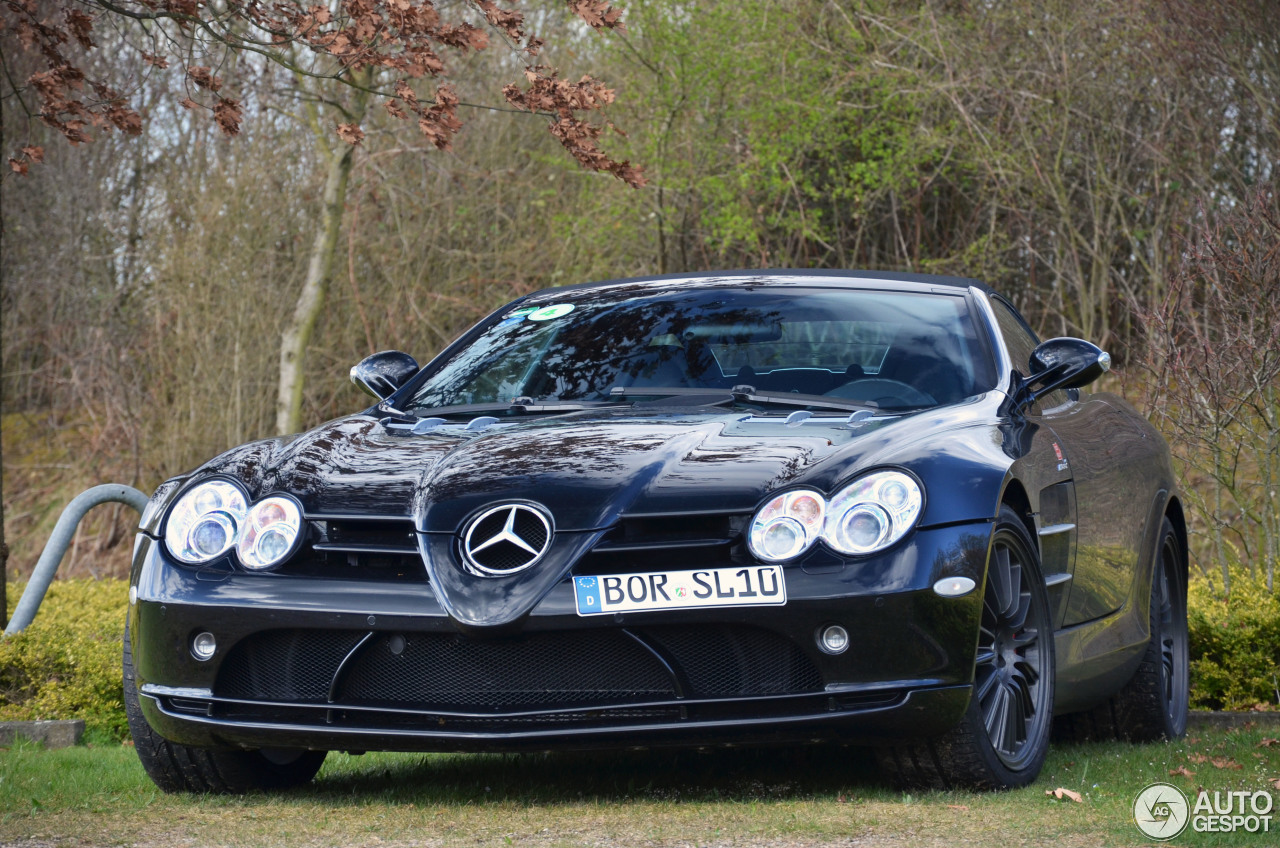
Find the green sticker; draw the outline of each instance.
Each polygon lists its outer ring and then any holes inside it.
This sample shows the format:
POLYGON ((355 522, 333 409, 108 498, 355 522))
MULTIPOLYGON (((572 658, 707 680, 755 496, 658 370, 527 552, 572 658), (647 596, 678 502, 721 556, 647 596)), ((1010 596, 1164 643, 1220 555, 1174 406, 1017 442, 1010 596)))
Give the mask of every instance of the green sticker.
POLYGON ((539 310, 535 307, 528 307, 513 311, 504 317, 509 318, 525 316, 539 310))
POLYGON ((526 318, 531 321, 545 321, 564 316, 568 314, 574 310, 574 304, 570 303, 562 303, 545 307, 532 312, 526 318))

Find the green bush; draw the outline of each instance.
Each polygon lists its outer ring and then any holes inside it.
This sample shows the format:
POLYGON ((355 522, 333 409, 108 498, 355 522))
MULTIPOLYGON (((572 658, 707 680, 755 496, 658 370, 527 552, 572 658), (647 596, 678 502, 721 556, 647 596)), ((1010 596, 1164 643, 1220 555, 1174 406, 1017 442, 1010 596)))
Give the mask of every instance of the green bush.
MULTIPOLYGON (((124 740, 128 736, 122 697, 121 651, 128 591, 127 580, 54 580, 33 623, 21 633, 0 640, 0 720, 85 719, 86 728, 124 740)), ((21 584, 9 584, 10 613, 25 586, 21 584)))
POLYGON ((1191 665, 1191 703, 1193 708, 1220 710, 1248 710, 1260 705, 1277 709, 1280 672, 1280 596, 1268 590, 1262 581, 1241 573, 1232 575, 1231 594, 1227 599, 1202 576, 1194 576, 1190 582, 1188 604, 1191 665))

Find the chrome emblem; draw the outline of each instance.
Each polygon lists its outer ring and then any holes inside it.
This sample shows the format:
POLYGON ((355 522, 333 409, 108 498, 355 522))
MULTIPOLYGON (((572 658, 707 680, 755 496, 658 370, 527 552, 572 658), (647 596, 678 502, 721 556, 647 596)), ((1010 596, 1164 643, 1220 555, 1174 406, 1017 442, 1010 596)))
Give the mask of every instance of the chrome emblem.
POLYGON ((516 573, 531 567, 541 560, 549 548, 553 534, 551 517, 543 510, 529 504, 509 503, 490 508, 476 516, 468 525, 462 539, 463 564, 471 573, 483 576, 502 576, 516 573))

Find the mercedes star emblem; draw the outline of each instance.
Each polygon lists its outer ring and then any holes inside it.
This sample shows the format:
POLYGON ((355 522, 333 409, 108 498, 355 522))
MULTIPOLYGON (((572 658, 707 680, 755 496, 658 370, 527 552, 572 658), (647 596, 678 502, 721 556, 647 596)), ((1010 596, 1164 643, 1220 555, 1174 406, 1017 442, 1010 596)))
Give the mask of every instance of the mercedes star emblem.
POLYGON ((478 515, 468 525, 462 540, 464 566, 474 574, 485 576, 501 576, 516 573, 529 568, 540 561, 550 547, 553 531, 550 515, 538 507, 521 503, 508 503, 489 508, 478 515))

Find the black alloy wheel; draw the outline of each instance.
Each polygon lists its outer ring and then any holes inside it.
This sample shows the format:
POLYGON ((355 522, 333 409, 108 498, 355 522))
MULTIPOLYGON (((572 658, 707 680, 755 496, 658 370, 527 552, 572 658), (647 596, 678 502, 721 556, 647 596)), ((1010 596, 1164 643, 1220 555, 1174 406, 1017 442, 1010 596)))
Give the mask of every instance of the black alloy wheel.
POLYGON ((995 755, 1007 769, 1021 770, 1040 753, 1036 748, 1052 704, 1047 698, 1051 687, 1045 684, 1045 673, 1052 665, 1046 662, 1046 645, 1053 639, 1045 604, 1035 602, 1031 580, 1040 580, 1038 569, 1033 567, 1034 555, 1019 534, 1006 527, 998 529, 992 544, 976 660, 974 698, 979 706, 983 727, 995 755))
POLYGON ((1189 650, 1185 578, 1187 571, 1181 538, 1167 516, 1163 521, 1152 564, 1149 617, 1150 637, 1140 661, 1129 682, 1113 696, 1095 708, 1060 717, 1055 727, 1055 735, 1064 741, 1088 741, 1118 739, 1146 742, 1178 738, 1185 734, 1189 697, 1189 650))
POLYGON ((1026 786, 1037 778, 1047 755, 1052 718, 1055 661, 1053 632, 1046 589, 1036 548, 1026 525, 1014 509, 1003 504, 993 532, 977 640, 973 694, 961 722, 949 732, 933 739, 877 749, 880 764, 902 785, 929 788, 1005 789, 1026 786))
POLYGON ((1182 735, 1186 726, 1189 696, 1189 651, 1185 588, 1182 584, 1180 547, 1171 527, 1167 527, 1162 535, 1160 557, 1152 601, 1152 641, 1158 643, 1160 658, 1160 689, 1162 696, 1163 720, 1156 735, 1166 738, 1175 738, 1182 735))

